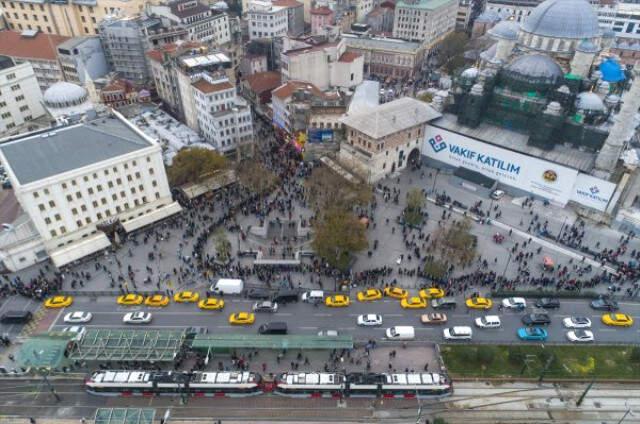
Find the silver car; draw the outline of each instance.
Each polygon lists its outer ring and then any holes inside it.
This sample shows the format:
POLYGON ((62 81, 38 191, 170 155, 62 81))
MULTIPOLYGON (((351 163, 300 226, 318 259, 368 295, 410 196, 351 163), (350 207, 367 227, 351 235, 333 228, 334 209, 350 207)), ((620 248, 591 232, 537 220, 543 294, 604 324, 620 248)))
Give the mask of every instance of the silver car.
POLYGON ((127 324, 145 324, 151 322, 152 314, 148 312, 131 312, 126 314, 125 314, 123 318, 123 322, 127 324))
POLYGON ((266 301, 260 301, 262 302, 257 302, 253 304, 252 310, 255 312, 268 312, 273 313, 277 312, 278 308, 278 304, 276 302, 266 301))
POLYGON ((75 311, 77 312, 73 312, 67 313, 64 317, 64 322, 67 323, 85 323, 89 322, 92 318, 92 314, 89 312, 75 311))

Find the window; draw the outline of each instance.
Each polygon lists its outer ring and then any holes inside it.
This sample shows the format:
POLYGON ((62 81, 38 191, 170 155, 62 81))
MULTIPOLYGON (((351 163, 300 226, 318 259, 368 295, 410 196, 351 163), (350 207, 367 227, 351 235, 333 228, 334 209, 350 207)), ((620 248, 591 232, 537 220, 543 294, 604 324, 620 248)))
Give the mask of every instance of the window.
POLYGON ((94 208, 97 208, 98 207, 98 203, 97 201, 93 201, 92 203, 94 208))
POLYGON ((98 177, 97 173, 93 173, 93 178, 95 179, 99 178, 98 177))
POLYGON ((158 199, 160 199, 160 195, 157 191, 155 194, 155 198, 158 199))
POLYGON ((115 194, 112 195, 112 200, 117 201, 117 195, 115 194))
POLYGON ((38 198, 39 197, 39 193, 38 192, 34 192, 33 195, 34 198, 38 198))
POLYGON ((121 213, 121 209, 122 210, 120 206, 116 206, 116 211, 117 213, 121 213))
POLYGON ((155 187, 157 187, 157 183, 154 179, 152 182, 152 186, 155 187))
POLYGON ((76 224, 78 227, 82 227, 83 225, 82 221, 81 220, 77 220, 76 223, 76 224))
POLYGON ((87 217, 85 220, 86 224, 90 224, 92 222, 90 217, 87 217))
POLYGON ((61 184, 63 189, 67 189, 67 184, 65 183, 63 183, 61 184))
POLYGON ((83 178, 84 182, 88 182, 89 179, 88 176, 84 176, 83 178))
POLYGON ((66 197, 67 201, 71 202, 72 200, 73 202, 73 198, 72 195, 67 195, 66 197))
POLYGON ((59 214, 55 214, 54 217, 56 221, 60 221, 61 220, 61 216, 59 214))
POLYGON ((119 178, 117 178, 116 181, 117 184, 120 185, 122 184, 122 180, 119 178))
POLYGON ((20 96, 16 96, 15 99, 16 102, 19 102, 25 99, 25 96, 23 95, 18 95, 20 96))
POLYGON ((77 191, 79 192, 76 192, 76 197, 77 199, 81 199, 82 197, 81 192, 77 191))
POLYGON ((63 226, 61 226, 60 229, 61 234, 65 234, 66 232, 66 228, 63 226))
POLYGON ((138 180, 139 179, 141 178, 140 174, 141 173, 137 172, 136 171, 135 176, 138 180))
POLYGON ((16 91, 20 89, 20 85, 18 84, 16 84, 10 87, 12 91, 16 91))
POLYGON ((94 192, 93 188, 88 188, 88 192, 90 195, 94 194, 94 192))
POLYGON ((127 179, 130 183, 133 179, 131 175, 127 175, 127 179))
POLYGON ((113 188, 114 186, 113 182, 111 180, 110 182, 109 180, 108 185, 109 188, 113 188))
POLYGON ((81 209, 84 213, 85 211, 86 213, 87 209, 86 205, 81 205, 81 209))
POLYGON ((12 74, 7 74, 6 77, 7 80, 12 80, 16 78, 16 74, 14 73, 10 73, 12 74))
POLYGON ((102 215, 101 213, 97 213, 97 215, 96 213, 97 219, 101 220, 102 219, 102 215))
POLYGON ((51 200, 50 202, 49 200, 49 206, 53 208, 54 206, 55 208, 55 202, 51 200))
POLYGON ((144 191, 144 187, 143 185, 139 185, 138 189, 140 190, 138 191, 142 191, 140 192, 144 191))
POLYGON ((52 221, 50 221, 52 220, 48 217, 45 218, 45 223, 48 225, 50 225, 52 221))
POLYGON ((78 213, 77 208, 72 208, 72 213, 73 215, 77 215, 78 213))
POLYGON ((57 232, 55 230, 51 230, 50 233, 52 237, 56 237, 57 236, 57 232))
POLYGON ((101 198, 101 201, 102 205, 106 205, 107 203, 107 202, 106 198, 101 198))

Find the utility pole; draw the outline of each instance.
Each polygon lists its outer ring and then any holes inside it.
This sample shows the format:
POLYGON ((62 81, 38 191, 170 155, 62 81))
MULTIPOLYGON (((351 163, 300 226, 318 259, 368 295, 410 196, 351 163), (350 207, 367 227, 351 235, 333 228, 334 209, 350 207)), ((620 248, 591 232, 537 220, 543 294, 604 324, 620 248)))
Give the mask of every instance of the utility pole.
POLYGON ((576 403, 576 406, 581 406, 582 403, 584 399, 594 384, 595 382, 595 378, 593 378, 579 398, 576 403))

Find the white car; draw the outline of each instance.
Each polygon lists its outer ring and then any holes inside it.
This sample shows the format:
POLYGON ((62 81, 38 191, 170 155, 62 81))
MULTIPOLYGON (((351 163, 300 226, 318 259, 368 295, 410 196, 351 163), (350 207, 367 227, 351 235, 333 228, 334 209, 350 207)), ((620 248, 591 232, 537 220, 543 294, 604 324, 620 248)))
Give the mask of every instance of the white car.
POLYGON ((501 322, 499 316, 495 315, 486 315, 488 316, 480 317, 476 318, 475 321, 476 326, 480 328, 498 328, 501 326, 501 322))
POLYGON ((567 332, 567 339, 572 342, 582 343, 589 342, 594 342, 594 335, 592 331, 588 330, 572 330, 567 332))
POLYGON ((123 322, 129 324, 145 324, 151 322, 152 314, 148 312, 131 312, 126 314, 125 314, 123 318, 123 322))
POLYGON ((505 194, 506 193, 502 190, 501 190, 497 189, 499 190, 494 190, 490 195, 491 199, 496 200, 500 200, 505 194))
POLYGON ((365 315, 359 315, 357 318, 357 324, 361 326, 378 326, 382 325, 382 316, 380 315, 372 314, 369 314, 365 315))
POLYGON ((86 332, 86 328, 83 326, 69 326, 71 327, 66 327, 61 330, 64 333, 72 334, 76 335, 72 338, 72 340, 77 341, 81 340, 84 335, 86 332))
POLYGON ((322 330, 317 333, 318 336, 325 337, 337 337, 338 335, 338 331, 336 330, 322 330))
POLYGON ((520 297, 509 297, 511 298, 506 298, 502 300, 502 305, 504 308, 521 310, 526 308, 526 301, 524 298, 520 297))
POLYGON ((471 340, 473 332, 471 327, 465 326, 454 326, 456 327, 446 328, 443 331, 443 335, 446 340, 471 340))
POLYGON ((64 317, 64 322, 67 323, 86 323, 92 320, 92 314, 89 312, 75 311, 77 312, 73 312, 67 313, 64 317))
POLYGON ((586 317, 568 317, 563 319, 563 324, 565 328, 591 328, 591 320, 586 317))

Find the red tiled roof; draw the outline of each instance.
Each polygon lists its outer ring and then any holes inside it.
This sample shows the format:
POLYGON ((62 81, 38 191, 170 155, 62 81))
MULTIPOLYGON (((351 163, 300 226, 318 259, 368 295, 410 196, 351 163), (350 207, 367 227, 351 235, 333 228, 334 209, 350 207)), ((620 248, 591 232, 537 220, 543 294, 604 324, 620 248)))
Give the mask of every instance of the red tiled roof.
POLYGON ((192 83, 192 86, 198 90, 204 93, 211 93, 223 90, 231 89, 235 87, 228 81, 212 84, 204 78, 192 83))
POLYGON ((32 37, 24 37, 18 32, 6 30, 0 32, 0 55, 5 55, 10 57, 39 59, 44 60, 56 60, 57 56, 57 46, 65 41, 69 39, 69 37, 39 33, 32 37))
POLYGON ((172 56, 180 49, 184 51, 190 48, 197 48, 204 47, 203 43, 195 41, 189 41, 179 44, 167 44, 159 48, 145 52, 147 56, 154 61, 162 63, 165 52, 166 53, 172 56))
POLYGON ((272 3, 274 6, 287 7, 296 7, 303 6, 303 4, 295 0, 273 0, 272 3))
POLYGON ((311 91, 315 95, 319 96, 323 96, 323 92, 314 85, 310 83, 302 81, 293 80, 285 83, 276 89, 272 92, 272 96, 275 96, 281 99, 285 99, 291 96, 293 92, 299 89, 305 89, 311 91))
POLYGON ((353 62, 354 60, 361 56, 360 54, 355 52, 349 51, 347 51, 342 54, 339 59, 340 62, 344 62, 349 63, 353 62))
POLYGON ((251 88, 252 91, 258 94, 268 91, 273 90, 281 85, 281 74, 278 72, 269 71, 267 72, 262 72, 253 74, 246 77, 245 79, 251 88))
POLYGON ((321 7, 311 9, 310 12, 313 16, 313 14, 318 15, 329 15, 333 13, 333 12, 329 7, 325 6, 321 6, 321 7))

